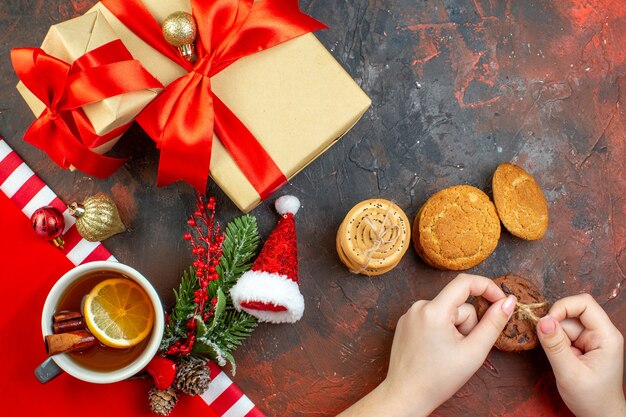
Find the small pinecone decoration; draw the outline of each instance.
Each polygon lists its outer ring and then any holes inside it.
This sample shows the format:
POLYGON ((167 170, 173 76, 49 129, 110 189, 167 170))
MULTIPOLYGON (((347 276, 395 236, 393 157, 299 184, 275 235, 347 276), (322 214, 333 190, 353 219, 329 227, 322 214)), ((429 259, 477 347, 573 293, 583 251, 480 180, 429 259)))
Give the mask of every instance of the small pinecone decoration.
POLYGON ((196 359, 192 357, 182 357, 177 365, 177 374, 173 385, 179 390, 189 395, 196 395, 203 394, 208 388, 210 381, 210 372, 205 360, 196 359))
POLYGON ((172 386, 164 390, 158 390, 155 386, 149 391, 149 396, 150 406, 153 413, 158 415, 165 416, 169 415, 175 406, 178 399, 178 393, 172 386))

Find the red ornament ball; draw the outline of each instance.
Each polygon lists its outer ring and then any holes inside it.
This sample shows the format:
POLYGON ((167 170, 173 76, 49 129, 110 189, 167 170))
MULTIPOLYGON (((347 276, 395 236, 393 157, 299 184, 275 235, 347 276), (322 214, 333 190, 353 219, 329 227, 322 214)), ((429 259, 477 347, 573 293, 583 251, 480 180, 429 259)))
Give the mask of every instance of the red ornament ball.
POLYGON ((55 245, 59 247, 63 247, 63 241, 61 237, 65 227, 65 222, 62 213, 57 208, 50 206, 45 206, 36 210, 31 217, 33 229, 38 236, 47 240, 52 240, 55 245))

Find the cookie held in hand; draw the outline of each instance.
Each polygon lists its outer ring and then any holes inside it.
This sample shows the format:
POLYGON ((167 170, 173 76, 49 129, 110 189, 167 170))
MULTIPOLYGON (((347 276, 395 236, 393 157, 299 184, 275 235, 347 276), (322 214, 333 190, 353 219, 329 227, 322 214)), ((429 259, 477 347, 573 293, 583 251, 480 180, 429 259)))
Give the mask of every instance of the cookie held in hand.
MULTIPOLYGON (((539 342, 536 332, 536 325, 538 320, 547 314, 549 306, 544 297, 533 283, 519 276, 510 274, 493 279, 507 296, 511 294, 517 297, 517 305, 511 318, 495 343, 495 347, 502 351, 509 352, 518 352, 535 348, 539 342)), ((473 303, 480 321, 491 304, 483 297, 477 297, 473 303)))

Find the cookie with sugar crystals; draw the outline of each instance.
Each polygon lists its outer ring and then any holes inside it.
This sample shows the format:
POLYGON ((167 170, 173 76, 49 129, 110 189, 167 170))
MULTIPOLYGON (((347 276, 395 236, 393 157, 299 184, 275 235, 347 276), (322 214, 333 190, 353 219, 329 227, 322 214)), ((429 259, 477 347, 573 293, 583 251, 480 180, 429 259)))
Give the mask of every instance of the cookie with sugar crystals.
POLYGON ((526 240, 537 240, 544 236, 548 227, 548 207, 544 194, 534 178, 519 166, 509 163, 503 163, 495 170, 492 181, 493 197, 498 214, 505 228, 512 234, 526 240))
POLYGON ((498 243, 500 235, 500 222, 493 204, 484 192, 474 187, 466 185, 458 185, 441 190, 430 197, 418 212, 413 225, 413 241, 415 250, 425 262, 435 268, 445 270, 463 270, 471 268, 481 263, 494 251, 498 243))

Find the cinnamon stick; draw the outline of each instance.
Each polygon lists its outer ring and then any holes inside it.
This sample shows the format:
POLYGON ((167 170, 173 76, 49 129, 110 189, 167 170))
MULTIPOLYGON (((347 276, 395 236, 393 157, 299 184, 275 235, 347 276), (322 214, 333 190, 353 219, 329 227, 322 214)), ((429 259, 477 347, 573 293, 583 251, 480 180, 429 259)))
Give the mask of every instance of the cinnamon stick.
POLYGON ((96 338, 91 334, 84 330, 77 330, 64 333, 49 335, 45 336, 45 342, 47 354, 50 356, 63 353, 86 350, 97 344, 96 338))
POLYGON ((56 334, 72 331, 85 329, 85 323, 83 318, 79 316, 79 318, 68 320, 53 323, 53 332, 56 334))
POLYGON ((56 323, 64 321, 71 320, 79 318, 82 318, 82 314, 80 312, 70 311, 63 311, 57 313, 53 315, 53 322, 56 323))

